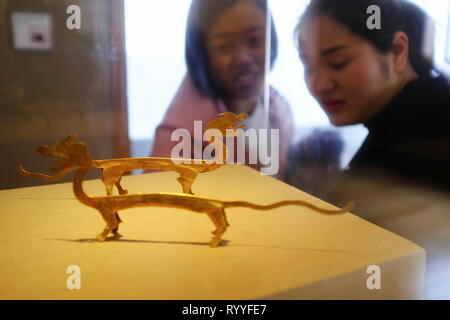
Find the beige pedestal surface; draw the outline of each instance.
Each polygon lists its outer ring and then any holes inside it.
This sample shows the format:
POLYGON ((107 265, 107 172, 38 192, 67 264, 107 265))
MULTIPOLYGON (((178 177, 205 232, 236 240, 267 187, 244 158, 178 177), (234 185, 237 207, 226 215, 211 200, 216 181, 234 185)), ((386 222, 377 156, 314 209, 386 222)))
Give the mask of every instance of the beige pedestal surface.
MULTIPOLYGON (((130 209, 119 212, 123 222, 120 226, 121 239, 99 243, 94 239, 104 226, 104 222, 97 211, 80 203, 74 197, 70 183, 0 191, 0 299, 303 299, 422 299, 426 257, 423 249, 409 241, 349 213, 333 216, 322 215, 302 207, 288 206, 268 211, 258 211, 246 208, 231 208, 226 210, 230 226, 223 238, 228 241, 224 247, 210 248, 208 244, 214 226, 206 215, 183 210, 153 207, 130 209), (66 271, 72 265, 79 266, 81 289, 67 289, 67 279, 73 275, 66 271), (373 264, 380 268, 381 289, 368 289, 367 282, 373 283, 373 274, 366 271, 373 264)), ((242 200, 263 204, 284 200, 304 200, 331 210, 333 206, 281 182, 242 165, 227 165, 215 171, 199 175, 192 190, 197 195, 224 200, 242 200)), ((132 193, 181 192, 176 173, 158 172, 134 176, 123 176, 122 185, 132 193)), ((101 180, 89 180, 83 184, 88 195, 104 196, 105 192, 101 180)))

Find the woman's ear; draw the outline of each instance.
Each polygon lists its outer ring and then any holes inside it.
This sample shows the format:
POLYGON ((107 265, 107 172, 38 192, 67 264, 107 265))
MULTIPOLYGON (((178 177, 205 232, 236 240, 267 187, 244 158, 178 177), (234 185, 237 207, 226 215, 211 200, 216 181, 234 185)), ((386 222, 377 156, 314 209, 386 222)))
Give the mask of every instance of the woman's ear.
POLYGON ((394 61, 393 60, 394 66, 394 70, 399 73, 401 73, 405 71, 409 65, 409 39, 406 33, 401 31, 395 33, 393 40, 393 49, 392 49, 394 61))

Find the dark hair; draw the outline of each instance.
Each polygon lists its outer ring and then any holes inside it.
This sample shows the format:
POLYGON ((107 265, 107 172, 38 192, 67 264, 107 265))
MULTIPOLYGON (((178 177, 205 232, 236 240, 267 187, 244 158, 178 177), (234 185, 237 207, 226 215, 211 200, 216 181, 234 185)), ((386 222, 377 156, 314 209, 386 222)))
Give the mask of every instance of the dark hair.
MULTIPOLYGON (((220 13, 240 2, 246 1, 250 1, 254 3, 265 13, 267 12, 267 0, 193 0, 190 9, 187 22, 185 46, 185 55, 188 72, 194 83, 203 94, 213 99, 219 99, 222 95, 220 87, 214 80, 209 63, 208 53, 206 45, 206 33, 220 13)), ((276 59, 278 49, 278 40, 273 20, 271 20, 271 67, 276 59)))
POLYGON ((428 56, 425 51, 426 47, 426 39, 428 27, 432 26, 432 20, 424 11, 414 4, 405 0, 312 0, 302 17, 297 27, 296 34, 298 35, 298 30, 305 19, 324 15, 328 15, 333 19, 345 25, 350 31, 372 43, 381 53, 387 53, 393 49, 393 39, 396 32, 402 31, 407 34, 409 41, 409 60, 412 67, 420 77, 429 77, 434 67, 433 58, 428 56), (377 5, 381 10, 381 29, 369 29, 366 24, 368 17, 367 8, 372 5, 377 5))

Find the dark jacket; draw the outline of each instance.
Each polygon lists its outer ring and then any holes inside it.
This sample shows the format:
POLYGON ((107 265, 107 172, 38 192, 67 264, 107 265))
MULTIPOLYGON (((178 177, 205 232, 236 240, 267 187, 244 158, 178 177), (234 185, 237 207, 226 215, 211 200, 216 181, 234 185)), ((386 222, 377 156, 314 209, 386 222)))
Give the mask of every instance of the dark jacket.
POLYGON ((367 169, 384 170, 404 178, 446 187, 450 188, 450 85, 446 78, 440 76, 436 78, 422 78, 416 79, 407 84, 398 95, 389 102, 378 115, 365 125, 369 131, 368 136, 350 163, 348 174, 356 174, 367 169))

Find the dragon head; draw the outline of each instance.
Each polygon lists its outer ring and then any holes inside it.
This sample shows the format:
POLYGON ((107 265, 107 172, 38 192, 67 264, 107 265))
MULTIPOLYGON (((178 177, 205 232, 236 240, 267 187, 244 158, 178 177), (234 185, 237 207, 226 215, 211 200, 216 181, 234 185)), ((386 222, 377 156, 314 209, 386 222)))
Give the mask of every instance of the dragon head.
POLYGON ((237 115, 231 112, 226 112, 218 115, 219 117, 210 121, 207 126, 205 130, 211 129, 215 129, 221 132, 223 137, 232 137, 237 136, 238 133, 235 131, 244 127, 247 125, 243 124, 238 126, 235 125, 243 121, 248 118, 248 115, 244 113, 237 115))
POLYGON ((47 156, 53 156, 61 159, 56 161, 56 166, 50 169, 53 172, 59 172, 68 168, 76 168, 81 167, 90 166, 91 158, 87 150, 86 145, 82 142, 73 142, 77 139, 77 135, 71 133, 67 138, 51 146, 46 145, 42 146, 37 149, 38 153, 47 156))
POLYGON ((45 145, 38 148, 37 152, 46 156, 53 156, 59 158, 56 162, 56 165, 49 171, 55 172, 57 176, 49 176, 41 174, 35 174, 28 172, 21 166, 17 167, 18 172, 23 175, 28 176, 32 175, 41 179, 53 181, 61 178, 66 174, 71 171, 81 167, 89 167, 91 164, 91 158, 87 150, 86 145, 82 142, 74 142, 78 135, 70 134, 67 138, 51 146, 45 145))

